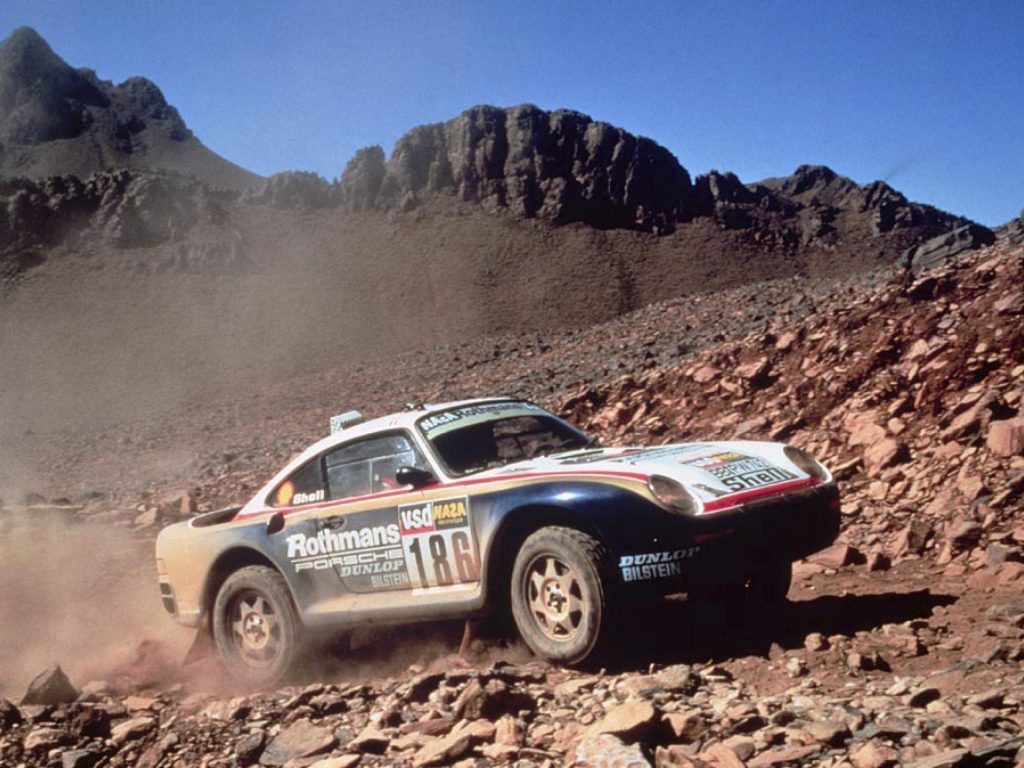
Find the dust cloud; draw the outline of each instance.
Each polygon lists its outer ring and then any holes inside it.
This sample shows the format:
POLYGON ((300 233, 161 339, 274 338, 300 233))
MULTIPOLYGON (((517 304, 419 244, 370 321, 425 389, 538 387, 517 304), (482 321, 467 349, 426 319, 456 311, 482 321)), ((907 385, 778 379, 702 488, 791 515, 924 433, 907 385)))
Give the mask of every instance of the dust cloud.
POLYGON ((18 700, 34 675, 51 664, 59 663, 77 688, 96 680, 103 680, 115 689, 165 685, 174 678, 191 637, 189 631, 176 626, 160 605, 154 563, 148 547, 124 530, 77 521, 71 512, 29 509, 23 510, 0 510, 0 696, 18 700))

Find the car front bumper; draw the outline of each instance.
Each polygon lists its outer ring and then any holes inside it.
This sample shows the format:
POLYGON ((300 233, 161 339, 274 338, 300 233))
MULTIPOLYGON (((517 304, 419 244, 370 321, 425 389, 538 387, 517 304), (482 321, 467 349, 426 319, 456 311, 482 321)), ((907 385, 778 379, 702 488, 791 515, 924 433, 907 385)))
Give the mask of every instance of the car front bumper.
POLYGON ((693 587, 736 582, 763 571, 770 564, 797 561, 834 543, 840 528, 839 493, 834 481, 812 487, 752 502, 736 508, 702 516, 677 518, 654 536, 647 552, 624 552, 616 557, 621 584, 628 594, 647 593, 665 594, 687 591, 693 587))

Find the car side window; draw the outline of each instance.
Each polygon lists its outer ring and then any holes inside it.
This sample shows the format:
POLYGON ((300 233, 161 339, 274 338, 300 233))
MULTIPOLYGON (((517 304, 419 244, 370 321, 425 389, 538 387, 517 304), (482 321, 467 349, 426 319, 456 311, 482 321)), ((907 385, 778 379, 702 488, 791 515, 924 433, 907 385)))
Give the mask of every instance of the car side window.
POLYGON ((394 434, 368 438, 341 446, 325 456, 325 463, 330 499, 342 499, 399 488, 395 478, 395 471, 402 466, 428 467, 427 463, 419 450, 405 434, 394 434))
POLYGON ((326 489, 322 469, 321 460, 317 458, 303 466, 278 486, 271 499, 271 507, 283 507, 292 506, 326 500, 326 489))

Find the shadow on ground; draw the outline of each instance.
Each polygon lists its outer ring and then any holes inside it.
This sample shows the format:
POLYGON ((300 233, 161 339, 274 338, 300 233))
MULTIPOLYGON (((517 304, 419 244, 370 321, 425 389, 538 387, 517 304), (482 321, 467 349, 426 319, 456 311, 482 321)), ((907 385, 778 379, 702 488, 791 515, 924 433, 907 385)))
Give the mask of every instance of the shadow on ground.
POLYGON ((645 669, 650 662, 669 663, 717 662, 744 656, 767 656, 772 645, 777 644, 784 649, 802 648, 807 635, 814 632, 827 636, 837 634, 851 636, 860 631, 870 631, 891 623, 898 623, 930 616, 936 607, 949 605, 957 600, 956 596, 923 590, 861 595, 827 596, 795 602, 784 602, 770 608, 752 608, 746 611, 729 611, 723 605, 689 603, 683 600, 668 600, 633 606, 623 615, 620 625, 624 628, 620 661, 623 669, 645 669))

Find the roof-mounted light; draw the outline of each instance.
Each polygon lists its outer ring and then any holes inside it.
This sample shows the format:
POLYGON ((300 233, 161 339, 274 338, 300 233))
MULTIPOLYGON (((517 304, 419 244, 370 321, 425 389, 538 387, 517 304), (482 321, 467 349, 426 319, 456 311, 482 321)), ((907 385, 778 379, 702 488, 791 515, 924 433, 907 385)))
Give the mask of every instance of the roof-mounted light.
POLYGON ((352 410, 341 414, 332 416, 330 420, 330 433, 334 434, 347 428, 361 423, 365 420, 363 416, 359 411, 352 410))

